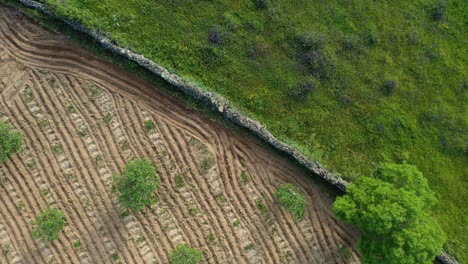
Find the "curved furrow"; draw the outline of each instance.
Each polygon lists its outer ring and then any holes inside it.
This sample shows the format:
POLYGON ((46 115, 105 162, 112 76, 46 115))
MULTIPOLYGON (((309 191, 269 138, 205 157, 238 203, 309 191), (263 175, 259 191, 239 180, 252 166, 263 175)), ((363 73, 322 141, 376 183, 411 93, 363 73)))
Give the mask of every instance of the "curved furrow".
POLYGON ((2 254, 0 254, 0 263, 22 264, 20 256, 19 256, 14 245, 11 245, 14 243, 10 237, 8 233, 8 231, 1 223, 0 225, 0 243, 2 250, 2 254))
MULTIPOLYGON (((98 169, 96 163, 88 167, 99 180, 94 181, 97 186, 96 190, 104 190, 102 193, 107 196, 106 199, 97 199, 102 202, 106 212, 105 216, 111 221, 107 221, 111 225, 104 225, 105 233, 110 235, 112 241, 104 236, 106 245, 110 251, 114 251, 111 249, 123 249, 126 244, 122 237, 118 236, 117 230, 122 230, 122 221, 119 225, 118 215, 115 209, 117 207, 112 202, 109 189, 102 180, 102 175, 106 174, 111 175, 106 171, 108 170, 104 165, 98 169)), ((60 138, 59 142, 65 142, 69 148, 69 150, 73 149, 70 140, 77 137, 70 134, 68 128, 75 127, 66 113, 65 107, 57 102, 61 102, 53 92, 54 88, 48 83, 38 77, 37 72, 33 71, 33 75, 40 81, 42 81, 42 85, 37 86, 43 88, 41 93, 39 93, 39 98, 43 101, 43 105, 54 120, 61 120, 55 123, 56 129, 59 132, 56 137, 60 138), (49 87, 49 89, 45 89, 44 87, 49 87)), ((95 163, 100 156, 95 146, 88 144, 87 150, 88 156, 93 158, 95 163)), ((124 251, 124 259, 136 261, 138 253, 133 250, 124 251)), ((73 143, 81 143, 81 140, 74 140, 73 143)))
MULTIPOLYGON (((191 182, 193 185, 199 192, 195 192, 195 201, 203 212, 207 213, 209 218, 213 220, 212 225, 216 233, 220 234, 223 237, 227 247, 235 252, 228 251, 228 253, 233 254, 232 257, 234 260, 236 255, 241 256, 239 250, 234 246, 237 241, 232 241, 232 238, 226 237, 226 231, 221 227, 226 226, 230 226, 230 224, 225 222, 224 217, 216 213, 217 217, 214 216, 214 212, 218 206, 212 195, 207 194, 207 185, 200 181, 194 173, 193 168, 185 161, 175 140, 171 136, 167 125, 159 119, 157 119, 159 124, 158 129, 164 140, 165 147, 173 160, 179 160, 180 167, 186 167, 185 174, 186 175, 191 178, 191 182)), ((242 261, 247 261, 242 257, 242 261)), ((200 173, 196 169, 195 172, 200 173)))
MULTIPOLYGON (((51 156, 48 151, 42 151, 43 154, 41 154, 37 151, 35 146, 33 146, 33 150, 37 152, 37 156, 43 158, 38 160, 39 162, 38 166, 43 170, 46 175, 58 175, 55 163, 56 159, 51 156), (42 161, 45 157, 46 161, 42 161)), ((89 231, 87 224, 81 221, 82 219, 86 219, 83 214, 79 214, 79 210, 68 210, 72 213, 67 214, 67 218, 71 219, 73 223, 78 224, 78 226, 86 230, 87 234, 92 236, 92 235, 97 233, 97 230, 89 231)), ((39 146, 42 150, 46 150, 45 142, 49 141, 42 133, 38 133, 34 130, 30 130, 28 126, 21 127, 20 123, 21 130, 27 132, 26 135, 30 135, 30 142, 39 142, 39 146)), ((23 115, 29 111, 24 111, 19 114, 22 116, 23 120, 27 120, 29 124, 33 124, 36 120, 31 116, 23 115)), ((68 201, 68 196, 64 196, 64 201, 68 201)), ((71 191, 61 191, 68 194, 71 191)), ((92 242, 97 242, 98 240, 96 239, 92 242)), ((94 253, 98 253, 102 251, 98 251, 94 253)), ((58 185, 58 186, 62 187, 62 185, 58 185)), ((98 256, 101 254, 95 254, 98 256)))

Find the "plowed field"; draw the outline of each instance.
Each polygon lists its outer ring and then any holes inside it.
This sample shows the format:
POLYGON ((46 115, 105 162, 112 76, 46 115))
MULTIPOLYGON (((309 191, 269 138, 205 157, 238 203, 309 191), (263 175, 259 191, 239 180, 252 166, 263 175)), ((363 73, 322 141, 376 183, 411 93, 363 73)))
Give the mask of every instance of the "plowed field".
POLYGON ((0 167, 0 263, 112 263, 117 255, 121 263, 167 263, 170 252, 181 242, 202 250, 205 263, 358 263, 358 257, 353 249, 357 235, 356 231, 337 222, 331 215, 332 198, 301 169, 282 156, 269 150, 256 140, 224 127, 190 110, 171 96, 78 46, 63 36, 46 30, 16 11, 0 6, 0 119, 10 121, 25 137, 25 149, 0 167), (161 184, 158 203, 139 214, 125 214, 111 191, 113 173, 120 173, 128 160, 141 157, 148 158, 158 167, 161 184), (46 244, 31 237, 31 221, 48 205, 56 206, 66 213, 67 223, 59 241, 46 244), (296 220, 280 206, 274 196, 277 186, 290 181, 307 194, 309 204, 305 220, 296 220), (155 129, 145 130, 144 121, 153 121, 155 129), (266 210, 259 210, 258 203, 264 203, 266 210), (243 171, 247 177, 241 177, 243 171))

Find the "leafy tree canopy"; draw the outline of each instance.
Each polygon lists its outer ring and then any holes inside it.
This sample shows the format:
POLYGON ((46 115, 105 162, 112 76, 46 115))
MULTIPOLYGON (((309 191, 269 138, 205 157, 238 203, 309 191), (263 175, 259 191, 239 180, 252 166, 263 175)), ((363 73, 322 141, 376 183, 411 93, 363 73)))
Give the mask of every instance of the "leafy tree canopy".
POLYGON ((43 210, 33 223, 35 227, 32 233, 33 238, 37 239, 41 239, 46 242, 57 240, 66 222, 64 213, 58 209, 54 208, 47 207, 47 208, 43 210))
POLYGON ((135 212, 139 212, 145 207, 156 203, 156 191, 160 183, 159 179, 156 175, 157 171, 153 164, 149 160, 143 159, 139 159, 128 162, 123 172, 119 175, 114 175, 114 184, 113 189, 120 193, 118 200, 121 205, 134 211, 135 212))
POLYGON ((372 177, 360 177, 347 187, 347 195, 337 198, 333 206, 333 211, 338 218, 346 222, 356 225, 361 230, 361 237, 358 247, 362 255, 362 263, 431 263, 435 256, 439 254, 445 241, 445 235, 438 223, 429 215, 428 209, 436 203, 435 195, 430 189, 427 181, 415 166, 409 165, 385 164, 382 168, 376 171, 372 177))
POLYGON ((6 162, 11 156, 13 154, 19 151, 23 145, 23 136, 19 132, 15 131, 13 126, 8 123, 0 121, 0 163, 6 162))
POLYGON ((187 245, 183 244, 180 244, 171 252, 170 257, 170 263, 173 264, 195 264, 199 263, 202 259, 202 254, 199 250, 192 248, 187 245))

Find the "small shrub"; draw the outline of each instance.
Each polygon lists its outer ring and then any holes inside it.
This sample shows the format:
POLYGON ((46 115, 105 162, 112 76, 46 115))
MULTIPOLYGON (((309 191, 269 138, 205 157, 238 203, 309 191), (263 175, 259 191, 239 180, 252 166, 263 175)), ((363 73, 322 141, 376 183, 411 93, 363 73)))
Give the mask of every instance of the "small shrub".
POLYGON ((261 199, 257 199, 255 203, 258 210, 262 213, 266 213, 268 210, 266 206, 261 199))
POLYGON ((19 132, 15 131, 14 127, 9 123, 4 122, 0 121, 0 163, 4 163, 15 153, 19 152, 23 146, 24 142, 23 136, 19 132))
POLYGON ((51 148, 52 152, 56 154, 62 154, 64 152, 63 145, 59 143, 55 143, 51 148))
POLYGON ((241 179, 244 184, 247 184, 250 180, 248 176, 245 171, 242 171, 240 177, 241 175, 241 179))
POLYGON ((154 122, 150 120, 146 120, 148 121, 144 121, 143 127, 144 129, 144 131, 148 133, 153 131, 154 129, 155 131, 156 126, 154 122))
POLYGON ((210 242, 214 242, 216 238, 215 237, 213 233, 211 232, 210 231, 208 238, 210 242))
POLYGON ((120 193, 118 200, 123 207, 130 209, 135 212, 141 211, 145 206, 149 206, 156 203, 156 191, 159 186, 160 181, 156 174, 157 171, 153 164, 148 160, 144 159, 139 159, 128 162, 123 172, 119 175, 115 175, 113 179, 113 191, 120 193))
POLYGON ((368 46, 376 46, 378 43, 378 37, 376 33, 372 31, 366 34, 364 38, 365 42, 368 46))
POLYGON ((297 187, 290 183, 288 183, 280 186, 277 190, 275 194, 281 205, 295 217, 298 219, 302 219, 305 217, 305 213, 307 204, 306 198, 297 187))
POLYGON ((443 2, 439 2, 435 8, 434 7, 432 16, 435 21, 440 22, 444 21, 446 18, 446 6, 443 2))
POLYGON ((311 74, 320 79, 323 80, 327 79, 330 71, 332 67, 331 61, 328 59, 322 51, 315 49, 313 49, 308 52, 304 54, 304 58, 303 58, 306 66, 308 67, 311 74))
POLYGON ((104 117, 103 116, 103 120, 106 124, 110 124, 112 122, 113 118, 112 114, 110 113, 106 113, 104 117))
POLYGON ((241 222, 239 222, 241 221, 237 219, 233 222, 233 226, 235 227, 239 227, 241 222))
POLYGON ((118 254, 117 253, 113 253, 112 255, 112 259, 117 262, 117 260, 118 262, 120 258, 118 254))
POLYGON ((296 38, 296 44, 297 48, 301 51, 305 51, 306 52, 312 50, 316 50, 320 49, 323 45, 325 40, 324 35, 316 32, 304 32, 296 38))
POLYGON ((257 10, 264 10, 268 8, 269 4, 268 0, 255 0, 255 3, 257 10))
POLYGON ((192 248, 187 245, 183 244, 179 244, 171 253, 169 257, 169 262, 172 264, 195 264, 199 263, 202 259, 202 252, 194 248, 192 248))
POLYGON ((81 241, 79 240, 75 241, 73 244, 73 248, 77 249, 81 247, 81 241))
POLYGON ((211 28, 208 34, 208 42, 211 44, 217 44, 215 45, 221 44, 224 40, 224 33, 221 28, 222 27, 216 26, 215 26, 211 28))
POLYGON ((64 213, 58 209, 54 208, 47 207, 47 208, 43 210, 33 223, 35 227, 32 233, 33 238, 42 240, 46 242, 57 240, 66 222, 64 213))
POLYGON ((392 95, 397 87, 398 86, 397 81, 393 80, 386 80, 382 88, 383 93, 387 95, 392 95))

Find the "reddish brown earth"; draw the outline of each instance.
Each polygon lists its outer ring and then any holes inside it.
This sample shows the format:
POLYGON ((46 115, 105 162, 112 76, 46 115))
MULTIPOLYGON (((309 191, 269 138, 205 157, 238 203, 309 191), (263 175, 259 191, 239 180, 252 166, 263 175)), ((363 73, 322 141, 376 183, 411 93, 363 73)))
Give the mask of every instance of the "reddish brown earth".
POLYGON ((302 170, 283 157, 262 146, 258 141, 217 124, 190 110, 171 96, 74 44, 65 37, 48 31, 17 12, 0 6, 0 119, 10 121, 25 137, 25 149, 0 167, 0 263, 113 263, 112 254, 118 254, 121 263, 167 263, 170 252, 180 243, 186 243, 203 251, 204 263, 357 263, 358 258, 353 248, 357 235, 356 231, 337 222, 331 214, 332 198, 302 170), (122 170, 127 161, 138 156, 151 159, 160 171, 161 185, 157 204, 136 215, 125 216, 111 189, 111 177, 122 170), (46 244, 31 238, 31 222, 48 205, 57 206, 67 215, 67 224, 58 241, 46 244), (274 191, 281 183, 292 182, 308 195, 308 208, 306 219, 299 221, 292 218, 274 199, 274 191), (147 119, 156 123, 156 130, 144 132, 143 124, 147 119), (179 188, 174 180, 177 175, 183 176, 186 185, 179 188), (261 212, 256 206, 257 198, 267 206, 267 212, 261 212), (244 170, 250 181, 245 184, 240 176, 244 170), (80 247, 72 245, 77 241, 82 242, 80 247))

